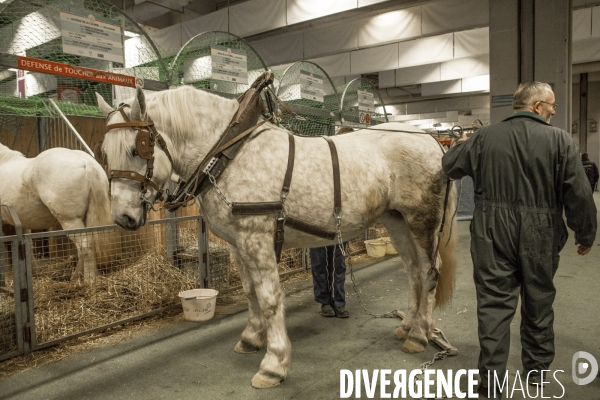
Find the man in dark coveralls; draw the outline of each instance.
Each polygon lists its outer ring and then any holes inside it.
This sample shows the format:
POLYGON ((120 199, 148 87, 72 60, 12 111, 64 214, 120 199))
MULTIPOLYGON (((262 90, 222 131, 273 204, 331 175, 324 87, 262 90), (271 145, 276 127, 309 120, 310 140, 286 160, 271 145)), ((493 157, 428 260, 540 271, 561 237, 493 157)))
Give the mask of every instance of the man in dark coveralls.
POLYGON ((505 374, 510 344, 510 324, 516 310, 520 293, 521 297, 522 378, 532 384, 540 384, 540 370, 548 370, 554 357, 553 304, 555 293, 553 278, 558 267, 559 253, 565 244, 568 235, 563 219, 563 210, 568 225, 575 233, 575 241, 579 255, 586 255, 590 250, 595 238, 597 226, 596 210, 590 186, 585 176, 577 150, 570 134, 549 124, 550 119, 555 113, 556 106, 554 93, 547 83, 531 82, 519 85, 513 97, 514 114, 501 122, 480 128, 468 140, 465 135, 443 156, 443 169, 450 178, 459 179, 466 175, 474 178, 475 208, 471 225, 471 253, 474 266, 474 279, 477 295, 478 332, 480 347, 478 364, 481 382, 479 389, 480 398, 502 398, 495 391, 494 370, 501 383, 505 374))

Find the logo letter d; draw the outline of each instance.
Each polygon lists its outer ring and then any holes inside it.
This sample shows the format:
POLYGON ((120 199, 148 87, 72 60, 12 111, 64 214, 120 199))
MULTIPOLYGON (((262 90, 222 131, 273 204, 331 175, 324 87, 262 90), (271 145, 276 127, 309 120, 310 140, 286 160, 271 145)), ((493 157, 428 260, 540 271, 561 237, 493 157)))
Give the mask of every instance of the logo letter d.
POLYGON ((578 385, 586 385, 590 383, 595 379, 598 372, 598 363, 596 359, 589 353, 583 351, 579 351, 573 355, 572 364, 572 375, 574 383, 578 385), (588 376, 584 378, 579 378, 576 374, 582 374, 586 372, 590 372, 588 376), (584 359, 588 361, 585 363, 581 362, 577 363, 577 359, 584 359), (591 366, 591 368, 587 367, 591 366))

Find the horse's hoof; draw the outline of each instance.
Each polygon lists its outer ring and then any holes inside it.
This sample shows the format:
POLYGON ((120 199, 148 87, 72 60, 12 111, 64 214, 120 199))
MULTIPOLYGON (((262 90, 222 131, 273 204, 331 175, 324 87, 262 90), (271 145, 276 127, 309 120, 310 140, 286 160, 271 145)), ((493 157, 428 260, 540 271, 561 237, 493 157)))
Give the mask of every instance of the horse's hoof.
POLYGON ((414 353, 423 352, 425 349, 427 343, 422 343, 418 341, 414 338, 407 338, 401 350, 407 353, 414 353))
POLYGON ((408 331, 405 330, 402 326, 398 326, 394 332, 394 337, 400 340, 404 340, 408 338, 408 331))
POLYGON ((240 340, 235 346, 234 349, 235 352, 241 354, 248 354, 257 352, 260 348, 261 347, 256 347, 247 343, 245 343, 240 340))
POLYGON ((284 378, 277 377, 273 375, 267 374, 259 371, 252 379, 252 386, 258 389, 262 389, 275 387, 279 385, 284 378))

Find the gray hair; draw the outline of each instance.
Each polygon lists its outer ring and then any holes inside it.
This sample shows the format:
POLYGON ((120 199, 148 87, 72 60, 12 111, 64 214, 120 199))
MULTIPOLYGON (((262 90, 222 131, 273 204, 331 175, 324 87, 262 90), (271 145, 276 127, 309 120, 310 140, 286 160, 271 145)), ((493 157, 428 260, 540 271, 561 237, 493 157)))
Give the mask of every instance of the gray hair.
POLYGON ((540 100, 545 100, 548 93, 553 91, 549 84, 535 81, 524 83, 519 85, 513 97, 513 110, 519 110, 525 108, 540 100))

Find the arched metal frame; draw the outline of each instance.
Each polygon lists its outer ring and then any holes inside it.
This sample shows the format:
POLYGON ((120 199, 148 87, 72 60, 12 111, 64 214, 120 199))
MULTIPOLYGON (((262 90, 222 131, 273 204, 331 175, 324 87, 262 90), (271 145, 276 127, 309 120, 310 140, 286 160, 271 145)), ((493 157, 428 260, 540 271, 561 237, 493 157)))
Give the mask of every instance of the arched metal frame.
POLYGON ((375 125, 381 123, 388 122, 385 106, 378 90, 372 85, 370 81, 364 78, 357 78, 338 88, 341 93, 340 108, 340 112, 343 125, 347 126, 360 128, 375 125), (360 121, 360 113, 358 109, 358 90, 364 90, 373 93, 374 97, 374 102, 375 112, 371 113, 369 122, 364 121, 360 121))
MULTIPOLYGON (((340 125, 340 117, 339 112, 340 96, 329 75, 318 65, 309 61, 299 61, 285 68, 283 73, 275 72, 276 80, 275 84, 278 97, 294 112, 302 118, 282 118, 281 123, 288 129, 300 135, 308 136, 335 135, 335 127, 340 125), (323 83, 323 102, 302 98, 301 91, 301 70, 322 77, 323 83)), ((277 107, 285 114, 280 105, 277 107)))
POLYGON ((177 54, 170 65, 170 81, 172 85, 186 84, 230 98, 236 97, 245 92, 259 75, 268 70, 261 56, 243 39, 233 34, 222 31, 207 31, 199 34, 187 41, 177 54), (247 59, 248 83, 239 83, 216 79, 212 79, 211 49, 212 45, 222 45, 228 48, 245 51, 247 59))
MULTIPOLYGON (((46 1, 35 4, 29 2, 15 1, 5 4, 0 13, 0 39, 4 44, 0 49, 8 61, 17 56, 25 56, 59 63, 75 67, 83 67, 110 72, 116 72, 157 81, 167 77, 168 71, 162 58, 160 50, 144 29, 122 11, 105 0, 63 0, 59 1, 46 1), (140 53, 144 59, 139 65, 127 65, 126 57, 122 63, 63 52, 60 20, 58 14, 59 10, 73 9, 120 21, 122 42, 125 47, 125 32, 131 32, 138 36, 140 53), (125 73, 120 68, 135 68, 135 73, 125 73), (27 23, 34 24, 38 29, 24 29, 27 23), (138 67, 154 67, 147 70, 138 67)), ((35 88, 28 94, 32 99, 60 97, 60 91, 65 96, 64 88, 73 88, 77 91, 79 104, 67 100, 57 102, 67 115, 95 115, 100 113, 88 107, 96 108, 96 99, 94 93, 98 92, 106 98, 112 98, 112 84, 97 82, 71 77, 32 72, 25 84, 35 88)), ((19 114, 25 105, 21 104, 14 105, 10 98, 18 97, 15 81, 11 83, 11 79, 16 80, 16 72, 9 71, 7 67, 0 71, 4 76, 0 91, 8 107, 15 107, 14 113, 19 114)), ((38 114, 48 114, 41 106, 38 114)), ((123 50, 125 58, 128 54, 123 50)))

